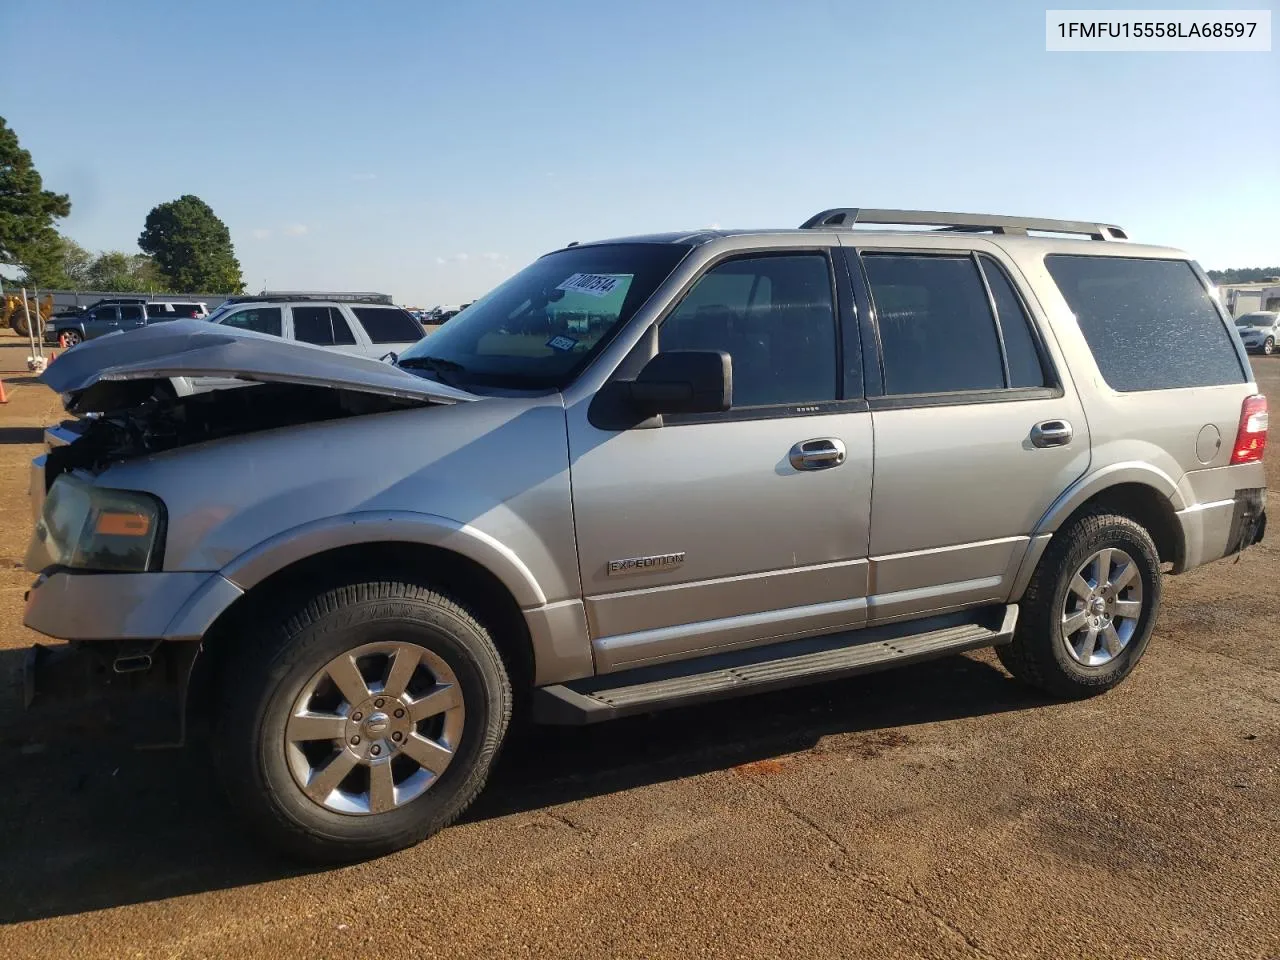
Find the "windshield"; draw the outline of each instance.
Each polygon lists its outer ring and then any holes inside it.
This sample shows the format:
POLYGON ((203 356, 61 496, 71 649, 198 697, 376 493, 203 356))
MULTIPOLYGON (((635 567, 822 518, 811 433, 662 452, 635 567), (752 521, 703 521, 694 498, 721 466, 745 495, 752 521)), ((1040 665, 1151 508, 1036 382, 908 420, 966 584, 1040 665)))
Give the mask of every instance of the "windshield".
POLYGON ((1276 321, 1276 315, 1263 312, 1243 315, 1236 319, 1236 325, 1240 327, 1269 327, 1276 321))
POLYGON ((449 322, 399 355, 398 364, 457 386, 492 386, 519 389, 559 389, 568 384, 639 308, 690 250, 690 246, 667 243, 621 243, 565 249, 541 258, 469 306, 449 322))

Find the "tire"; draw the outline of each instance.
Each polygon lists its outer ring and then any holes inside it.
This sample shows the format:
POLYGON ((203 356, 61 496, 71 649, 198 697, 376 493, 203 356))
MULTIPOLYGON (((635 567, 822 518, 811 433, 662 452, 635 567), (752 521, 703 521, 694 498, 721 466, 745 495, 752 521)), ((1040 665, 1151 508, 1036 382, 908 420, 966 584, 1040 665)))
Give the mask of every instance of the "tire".
POLYGON ((1100 694, 1118 685, 1136 667, 1148 643, 1158 612, 1162 578, 1157 550, 1147 530, 1128 517, 1102 512, 1083 514, 1054 537, 1039 564, 1020 603, 1019 622, 1012 642, 995 648, 1000 661, 1013 676, 1053 696, 1065 699, 1081 699, 1100 694), (1093 587, 1104 561, 1108 569, 1107 581, 1125 582, 1120 591, 1107 591, 1101 581, 1087 593, 1099 598, 1086 601, 1084 587, 1093 587), (1081 654, 1088 651, 1089 632, 1098 621, 1113 627, 1097 632, 1095 653, 1082 661, 1081 654), (1132 572, 1120 564, 1121 556, 1133 564, 1132 572), (1082 626, 1068 636, 1067 631, 1082 620, 1082 626), (1105 561, 1101 551, 1113 551, 1105 561))
POLYGON ((325 865, 363 860, 414 845, 454 822, 482 790, 499 751, 510 719, 512 696, 507 671, 487 629, 466 607, 442 593, 418 585, 383 581, 345 585, 318 594, 236 648, 221 673, 212 744, 220 781, 234 807, 263 838, 293 858, 325 865), (403 653, 413 673, 399 697, 380 697, 378 676, 387 690, 400 689, 390 669, 403 653), (356 686, 349 697, 330 674, 345 674, 342 663, 355 663, 368 690, 356 686), (307 716, 323 720, 323 736, 296 739, 302 704, 307 716), (349 771, 329 790, 317 772, 331 772, 323 757, 349 771), (433 703, 461 702, 415 723, 429 692, 433 703), (427 749, 435 773, 409 755, 427 749), (412 767, 418 772, 378 792, 374 784, 390 784, 412 767), (304 781, 328 798, 322 801, 305 793, 304 781), (367 693, 364 715, 352 701, 367 693))
POLYGON ((21 337, 29 337, 30 331, 27 319, 22 310, 19 309, 13 313, 10 322, 13 330, 21 337))
POLYGON ((59 332, 59 340, 65 338, 67 350, 83 342, 83 336, 78 330, 70 329, 59 332))
POLYGON ((1262 354, 1270 356, 1274 353, 1275 345, 1275 339, 1269 336, 1264 343, 1262 350, 1262 354))

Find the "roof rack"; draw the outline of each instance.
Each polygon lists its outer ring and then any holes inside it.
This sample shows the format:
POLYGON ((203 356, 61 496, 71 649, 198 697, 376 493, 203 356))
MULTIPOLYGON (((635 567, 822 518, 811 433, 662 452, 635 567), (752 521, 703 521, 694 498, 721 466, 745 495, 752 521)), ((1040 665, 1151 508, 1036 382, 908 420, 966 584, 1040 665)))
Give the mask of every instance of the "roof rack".
POLYGON ((241 295, 229 298, 237 303, 282 300, 379 303, 384 304, 394 304, 391 295, 374 292, 334 292, 312 291, 264 291, 255 295, 241 295))
POLYGON ((830 228, 851 228, 856 224, 933 226, 949 232, 991 232, 999 234, 1026 235, 1030 231, 1086 235, 1095 240, 1128 240, 1128 234, 1118 226, 1094 222, 928 211, 852 208, 832 208, 821 212, 810 218, 801 225, 801 229, 830 228))

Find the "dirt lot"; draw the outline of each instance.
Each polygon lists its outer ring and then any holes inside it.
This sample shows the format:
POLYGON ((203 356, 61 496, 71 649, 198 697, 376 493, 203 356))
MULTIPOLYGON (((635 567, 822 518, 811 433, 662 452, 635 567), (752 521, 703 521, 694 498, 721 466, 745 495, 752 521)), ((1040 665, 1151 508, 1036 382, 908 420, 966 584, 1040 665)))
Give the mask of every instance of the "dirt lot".
MULTIPOLYGON (((830 685, 581 730, 542 730, 505 758, 494 781, 466 821, 419 847, 371 864, 303 874, 256 849, 224 811, 198 754, 107 749, 23 725, 12 684, 22 649, 37 638, 20 625, 22 593, 30 577, 18 567, 29 532, 25 471, 43 424, 58 418, 57 400, 20 370, 26 353, 9 332, 0 332, 0 363, 11 399, 0 415, 0 809, 0 957, 404 957, 408 956, 1061 957, 1280 958, 1280 616, 1280 527, 1238 563, 1223 562, 1168 582, 1164 611, 1143 665, 1122 689, 1086 703, 1048 704, 1009 679, 986 652, 830 685)), ((1254 360, 1259 382, 1280 410, 1280 357, 1254 360)), ((1280 523, 1280 442, 1268 455, 1271 517, 1280 523)))

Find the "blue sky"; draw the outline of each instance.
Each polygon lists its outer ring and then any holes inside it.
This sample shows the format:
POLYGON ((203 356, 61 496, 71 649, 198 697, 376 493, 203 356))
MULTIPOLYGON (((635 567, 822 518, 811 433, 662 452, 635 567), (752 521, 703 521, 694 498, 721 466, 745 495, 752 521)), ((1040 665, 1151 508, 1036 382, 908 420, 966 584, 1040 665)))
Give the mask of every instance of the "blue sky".
MULTIPOLYGON (((187 192, 197 194, 229 225, 249 288, 378 289, 416 306, 472 298, 547 249, 578 239, 699 226, 792 226, 828 205, 891 206, 1099 219, 1124 225, 1135 239, 1185 247, 1208 268, 1280 263, 1280 54, 1063 54, 1044 51, 1044 3, 660 0, 629 3, 578 0, 338 3, 4 0, 0 23, 6 51, 0 105, 51 188, 70 193, 74 207, 63 231, 91 249, 134 248, 148 209, 187 192)), ((1198 3, 1197 8, 1275 5, 1198 3)))

